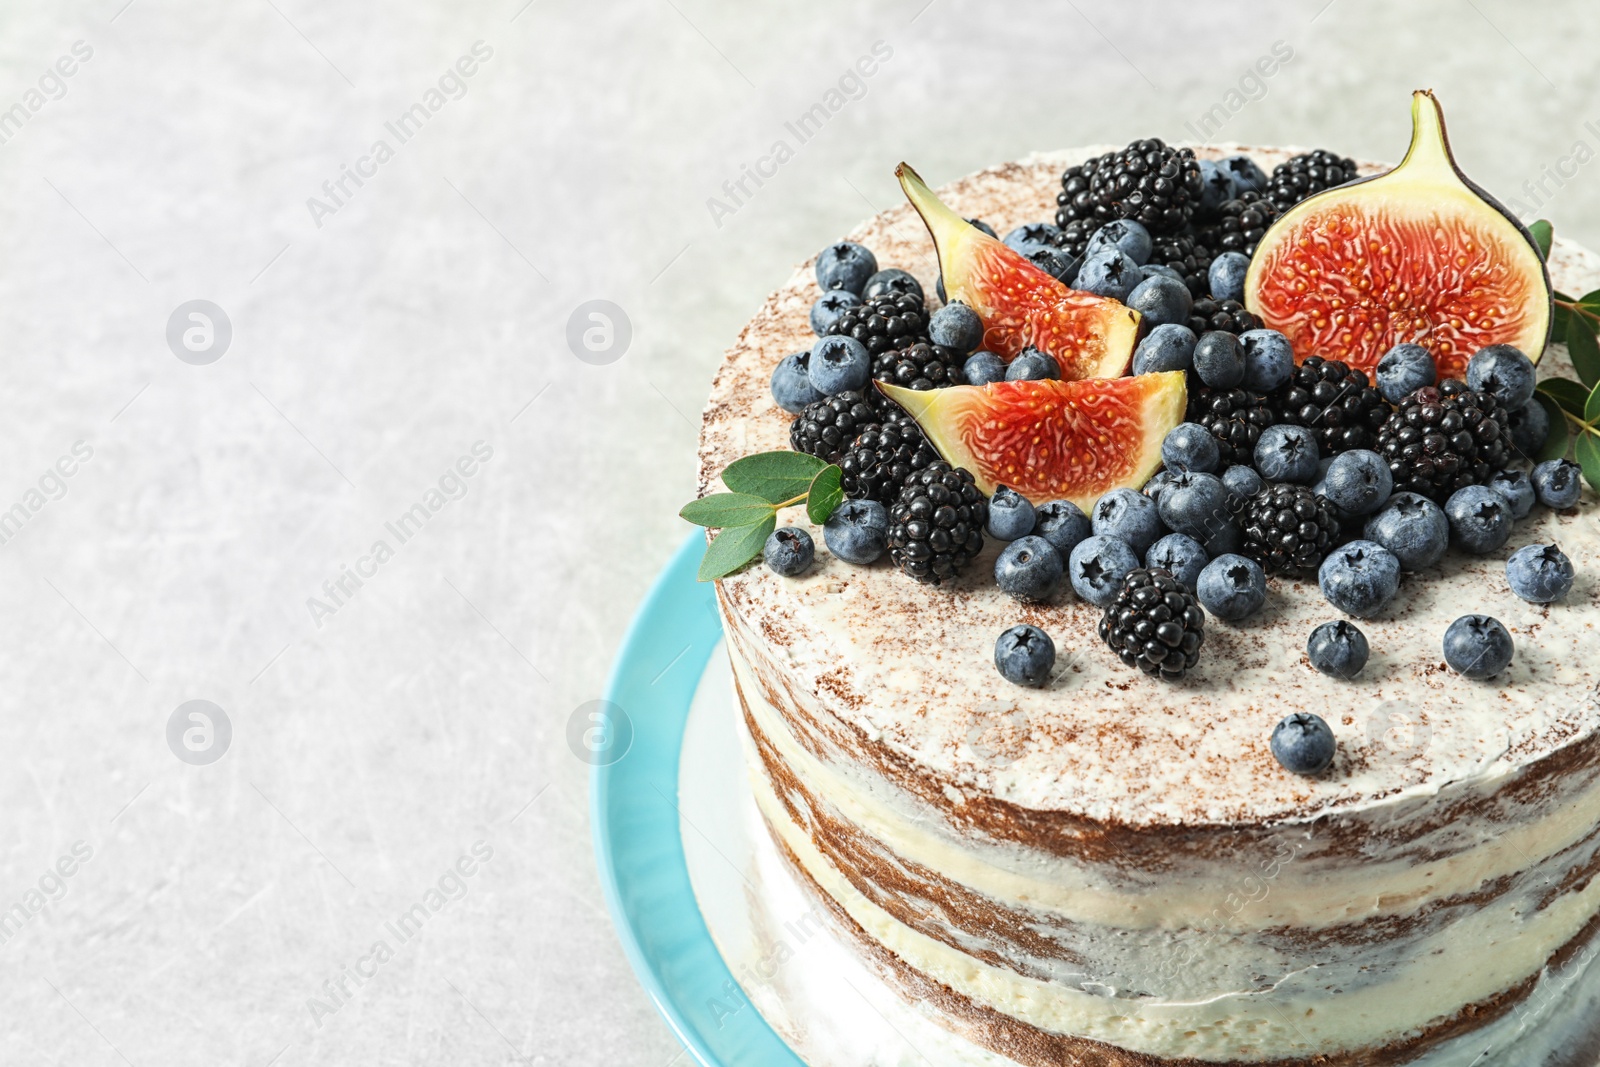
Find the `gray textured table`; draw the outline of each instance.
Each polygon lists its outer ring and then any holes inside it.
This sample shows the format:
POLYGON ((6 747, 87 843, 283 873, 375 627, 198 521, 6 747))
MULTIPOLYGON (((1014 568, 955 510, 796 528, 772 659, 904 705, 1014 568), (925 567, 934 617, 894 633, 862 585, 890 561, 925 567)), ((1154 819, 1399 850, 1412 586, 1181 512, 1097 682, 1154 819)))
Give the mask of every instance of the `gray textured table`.
POLYGON ((1460 157, 1475 176, 1597 246, 1596 171, 1560 164, 1578 140, 1600 148, 1600 99, 1582 4, 1542 4, 1537 21, 1510 3, 1334 4, 984 5, 947 0, 793 6, 757 15, 745 5, 669 0, 610 6, 511 1, 399 5, 76 0, 0 11, 0 305, 6 349, 0 430, 1 661, 0 1064, 668 1064, 687 1060, 636 987, 599 902, 586 821, 586 769, 564 740, 572 710, 594 698, 635 602, 687 531, 673 513, 691 493, 696 414, 721 349, 790 266, 897 196, 890 170, 904 156, 935 182, 1038 148, 1156 136, 1189 139, 1209 111, 1221 141, 1320 143, 1357 156, 1395 157, 1407 136, 1407 91, 1431 84, 1446 100, 1460 157), (598 298, 625 310, 632 340, 579 360, 567 339, 573 310, 598 298), (1241 79, 1280 40, 1294 56, 1268 80, 1241 79), (836 100, 801 144, 785 123, 836 100), (881 59, 870 78, 840 80, 878 41, 881 59))

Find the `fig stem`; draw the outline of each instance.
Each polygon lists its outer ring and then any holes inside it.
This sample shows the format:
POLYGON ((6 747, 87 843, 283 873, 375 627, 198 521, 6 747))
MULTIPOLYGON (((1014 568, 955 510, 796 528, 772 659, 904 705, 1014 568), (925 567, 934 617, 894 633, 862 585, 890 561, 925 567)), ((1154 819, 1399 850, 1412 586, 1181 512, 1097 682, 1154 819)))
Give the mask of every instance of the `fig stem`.
POLYGON ((1555 304, 1590 319, 1600 323, 1600 314, 1577 302, 1572 302, 1556 300, 1555 304))
POLYGON ((1570 421, 1582 430, 1594 435, 1600 438, 1600 429, 1593 423, 1580 418, 1569 411, 1562 409, 1562 413, 1570 421))

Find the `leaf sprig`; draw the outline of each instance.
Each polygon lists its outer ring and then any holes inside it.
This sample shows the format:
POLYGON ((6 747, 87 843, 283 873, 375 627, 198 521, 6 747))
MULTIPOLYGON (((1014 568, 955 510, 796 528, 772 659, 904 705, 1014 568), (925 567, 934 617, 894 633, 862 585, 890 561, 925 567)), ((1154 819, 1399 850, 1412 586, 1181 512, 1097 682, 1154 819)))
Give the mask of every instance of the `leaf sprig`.
POLYGON ((745 456, 726 467, 721 479, 730 491, 710 494, 681 508, 680 516, 691 523, 720 531, 708 547, 697 572, 698 581, 710 581, 737 572, 760 555, 769 535, 775 530, 779 510, 804 503, 810 522, 824 524, 843 500, 841 468, 803 452, 775 451, 745 456))
MULTIPOLYGON (((1544 461, 1572 455, 1590 486, 1600 492, 1600 335, 1600 288, 1578 298, 1556 291, 1552 341, 1565 343, 1578 380, 1550 376, 1540 379, 1534 398, 1544 406, 1551 422, 1547 438, 1535 460, 1544 461)), ((1530 227, 1542 254, 1547 258, 1554 231, 1549 221, 1539 220, 1530 227)))

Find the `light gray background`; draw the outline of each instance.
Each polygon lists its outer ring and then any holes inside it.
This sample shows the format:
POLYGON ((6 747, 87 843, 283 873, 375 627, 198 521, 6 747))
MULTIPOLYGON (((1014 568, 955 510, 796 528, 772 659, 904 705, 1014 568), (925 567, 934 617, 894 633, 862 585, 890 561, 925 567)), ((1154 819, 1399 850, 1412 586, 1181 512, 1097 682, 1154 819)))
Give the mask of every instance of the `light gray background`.
MULTIPOLYGON (((73 0, 0 9, 0 111, 13 106, 77 40, 94 54, 0 149, 0 511, 12 506, 79 440, 94 454, 0 551, 0 909, 21 899, 78 840, 94 851, 52 903, 0 947, 0 1062, 7 1064, 667 1064, 687 1058, 636 986, 600 904, 586 817, 586 769, 564 740, 572 710, 596 697, 630 613, 687 531, 674 512, 691 495, 696 416, 721 349, 791 266, 897 196, 890 171, 904 157, 936 183, 1031 150, 1155 135, 1176 139, 1279 39, 1296 55, 1220 132, 1220 140, 1322 144, 1355 156, 1395 158, 1407 137, 1407 91, 1429 85, 1442 93, 1462 164, 1508 197, 1583 140, 1600 148, 1592 18, 1584 4, 1445 3, 985 4, 955 0, 786 5, 657 0, 631 3, 73 0), (880 39, 894 50, 881 72, 732 217, 716 226, 705 204, 880 39), (306 203, 370 144, 480 39, 493 58, 335 214, 316 226, 306 203), (306 1006, 478 840, 494 850, 453 901, 319 1027, 306 1006), (337 613, 316 625, 306 601, 357 559, 478 440, 494 455, 337 613), (564 341, 570 311, 594 297, 616 301, 633 322, 632 347, 607 367, 580 363, 564 341), (213 300, 232 320, 232 346, 206 367, 179 362, 164 341, 168 315, 189 299, 213 300), (181 763, 165 740, 169 715, 192 698, 216 702, 232 722, 231 748, 209 767, 181 763)), ((1544 208, 1565 236, 1600 245, 1596 174, 1584 168, 1544 208)))

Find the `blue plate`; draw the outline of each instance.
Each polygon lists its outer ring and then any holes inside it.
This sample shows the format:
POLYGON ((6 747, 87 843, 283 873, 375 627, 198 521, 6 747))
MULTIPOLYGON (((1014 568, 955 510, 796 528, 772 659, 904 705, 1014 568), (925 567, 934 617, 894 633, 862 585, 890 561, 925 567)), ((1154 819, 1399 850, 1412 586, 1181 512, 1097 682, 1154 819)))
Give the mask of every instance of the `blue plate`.
POLYGON ((700 678, 722 633, 712 586, 694 578, 706 543, 698 531, 683 545, 655 583, 629 627, 607 687, 607 707, 592 718, 604 740, 590 749, 598 761, 592 773, 591 815, 598 866, 606 899, 625 951, 642 984, 674 1032, 703 1067, 805 1067, 755 1010, 713 1014, 714 1002, 726 1003, 737 982, 713 943, 694 896, 682 846, 677 806, 679 757, 686 722, 700 678))

